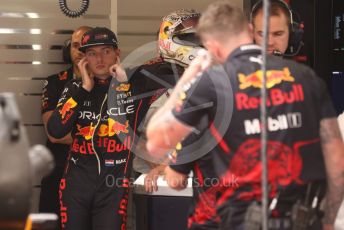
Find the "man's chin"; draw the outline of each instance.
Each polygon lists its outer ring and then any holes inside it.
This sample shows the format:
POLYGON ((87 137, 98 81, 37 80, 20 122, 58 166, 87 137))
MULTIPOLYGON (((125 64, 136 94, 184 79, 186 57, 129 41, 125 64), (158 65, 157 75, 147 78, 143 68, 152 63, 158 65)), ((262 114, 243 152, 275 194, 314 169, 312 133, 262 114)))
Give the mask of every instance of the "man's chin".
POLYGON ((94 75, 97 77, 101 78, 105 78, 111 75, 110 74, 108 71, 95 71, 94 75))

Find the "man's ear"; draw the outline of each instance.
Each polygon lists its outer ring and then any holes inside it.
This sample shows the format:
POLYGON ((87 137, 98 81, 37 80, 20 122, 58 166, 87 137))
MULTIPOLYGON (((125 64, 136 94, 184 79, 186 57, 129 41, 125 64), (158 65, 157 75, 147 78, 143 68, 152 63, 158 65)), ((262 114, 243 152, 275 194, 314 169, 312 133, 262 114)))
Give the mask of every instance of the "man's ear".
POLYGON ((254 26, 252 22, 250 22, 248 26, 249 32, 253 34, 254 28, 254 26))
POLYGON ((213 39, 208 39, 205 43, 205 45, 212 55, 216 60, 217 61, 221 60, 222 55, 221 51, 222 49, 222 45, 217 40, 213 39))
POLYGON ((254 40, 254 26, 252 22, 250 24, 249 22, 248 29, 249 34, 254 40))
POLYGON ((120 56, 121 50, 118 48, 116 48, 115 51, 116 55, 119 56, 120 56))

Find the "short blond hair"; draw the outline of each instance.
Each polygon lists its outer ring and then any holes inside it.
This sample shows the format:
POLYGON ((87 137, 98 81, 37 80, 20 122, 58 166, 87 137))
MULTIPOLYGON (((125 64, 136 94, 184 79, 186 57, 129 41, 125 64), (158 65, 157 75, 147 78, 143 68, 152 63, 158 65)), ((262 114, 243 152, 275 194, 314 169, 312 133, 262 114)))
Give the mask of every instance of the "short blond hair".
POLYGON ((197 34, 201 37, 207 34, 214 36, 220 39, 223 38, 223 35, 227 35, 225 37, 231 36, 235 36, 241 33, 241 32, 248 31, 248 21, 241 9, 233 5, 228 1, 218 1, 209 5, 205 11, 201 16, 197 28, 197 34))

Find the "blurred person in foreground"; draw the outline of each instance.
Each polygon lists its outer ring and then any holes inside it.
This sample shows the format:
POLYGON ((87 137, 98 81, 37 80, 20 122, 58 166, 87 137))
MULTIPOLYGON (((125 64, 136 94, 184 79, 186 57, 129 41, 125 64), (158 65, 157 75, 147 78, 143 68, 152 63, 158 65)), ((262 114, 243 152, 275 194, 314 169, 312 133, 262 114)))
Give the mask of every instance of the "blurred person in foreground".
MULTIPOLYGON (((213 186, 216 191, 216 212, 220 218, 219 229, 249 229, 260 224, 251 212, 260 206, 262 192, 261 187, 261 177, 262 169, 260 159, 261 144, 260 139, 260 90, 262 86, 261 60, 261 48, 253 44, 252 31, 247 20, 239 9, 232 7, 228 1, 219 1, 211 4, 201 16, 197 30, 204 46, 209 52, 196 58, 182 76, 169 99, 164 105, 151 119, 147 129, 147 149, 153 154, 161 158, 194 130, 206 135, 208 144, 216 143, 210 152, 216 160, 211 163, 216 172, 218 183, 213 186), (208 130, 195 130, 204 116, 208 121, 208 130), (210 55, 220 64, 210 68, 210 55), (230 120, 231 108, 233 112, 230 120)), ((334 109, 324 83, 309 67, 270 55, 267 62, 267 126, 269 133, 267 143, 269 194, 270 201, 277 200, 270 206, 269 229, 290 229, 304 225, 308 229, 333 229, 333 224, 343 195, 344 179, 344 146, 340 134, 334 109), (325 189, 327 193, 325 213, 323 220, 319 207, 320 200, 324 198, 325 189), (304 207, 310 213, 306 218, 301 216, 304 207)), ((168 183, 173 187, 179 189, 185 187, 185 176, 177 174, 170 167, 165 170, 168 183)))

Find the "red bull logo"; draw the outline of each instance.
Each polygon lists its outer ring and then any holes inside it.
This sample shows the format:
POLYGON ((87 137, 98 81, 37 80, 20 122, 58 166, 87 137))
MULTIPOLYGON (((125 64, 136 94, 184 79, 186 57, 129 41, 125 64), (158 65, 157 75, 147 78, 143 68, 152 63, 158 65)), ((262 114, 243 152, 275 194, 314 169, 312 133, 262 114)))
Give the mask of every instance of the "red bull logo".
MULTIPOLYGON (((72 151, 75 152, 83 154, 94 154, 94 150, 93 147, 96 146, 100 148, 105 148, 106 153, 118 153, 132 149, 131 148, 131 138, 130 136, 126 136, 123 141, 119 141, 108 137, 102 137, 98 138, 95 142, 90 142, 92 141, 74 139, 72 146, 72 151)), ((124 162, 119 162, 122 163, 124 162)))
MULTIPOLYGON (((267 71, 266 83, 266 87, 269 89, 276 85, 281 83, 284 81, 290 82, 294 82, 296 80, 295 79, 291 74, 288 68, 283 68, 283 70, 271 70, 267 71)), ((242 74, 238 74, 238 78, 240 83, 239 88, 241 89, 245 89, 251 87, 258 88, 262 88, 263 84, 262 82, 263 80, 263 71, 259 70, 257 71, 246 76, 246 75, 242 74)))
POLYGON ((82 127, 81 126, 77 124, 78 133, 77 133, 74 135, 79 135, 83 136, 86 140, 90 140, 92 137, 94 133, 95 128, 96 127, 92 125, 92 122, 90 126, 86 126, 82 127))
POLYGON ((82 45, 88 44, 87 43, 90 38, 90 35, 86 35, 83 39, 82 41, 82 45))
POLYGON ((76 101, 75 102, 73 98, 69 98, 63 105, 61 109, 60 108, 59 112, 61 115, 62 119, 64 119, 67 113, 68 112, 73 108, 77 106, 77 102, 76 101))
POLYGON ((108 119, 109 129, 109 136, 117 135, 121 133, 128 133, 128 126, 129 128, 128 120, 124 123, 126 124, 121 124, 121 123, 110 118, 108 119))
MULTIPOLYGON (((121 133, 126 133, 124 134, 130 133, 128 129, 129 125, 128 121, 127 121, 123 124, 110 118, 108 120, 108 125, 104 124, 101 124, 97 133, 98 136, 101 137, 109 136, 110 137, 115 135, 119 135, 121 133)), ((79 125, 77 125, 78 132, 74 135, 79 135, 83 136, 86 140, 90 140, 92 137, 94 133, 96 126, 94 126, 93 126, 92 122, 91 125, 82 127, 79 125)))
MULTIPOLYGON (((291 89, 288 91, 283 90, 276 88, 274 89, 270 89, 268 95, 267 94, 266 104, 268 107, 273 106, 277 106, 287 104, 292 104, 304 101, 305 97, 302 85, 293 83, 291 89)), ((243 92, 235 93, 236 107, 239 111, 241 110, 245 110, 258 109, 260 105, 261 101, 261 97, 254 97, 247 94, 243 92)))
POLYGON ((108 121, 108 125, 102 124, 99 129, 98 132, 98 136, 102 137, 107 136, 114 136, 115 134, 118 135, 121 133, 125 133, 126 135, 129 131, 128 130, 129 125, 128 120, 123 124, 113 119, 109 118, 108 121))
POLYGON ((126 84, 122 83, 120 85, 116 87, 116 91, 121 92, 127 92, 130 88, 130 84, 126 84))

